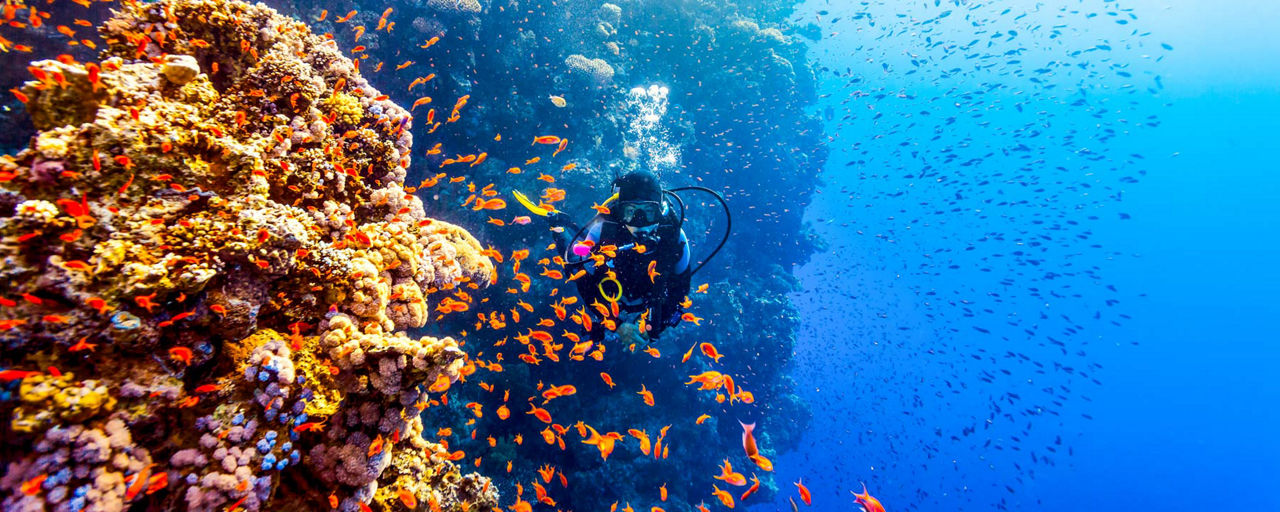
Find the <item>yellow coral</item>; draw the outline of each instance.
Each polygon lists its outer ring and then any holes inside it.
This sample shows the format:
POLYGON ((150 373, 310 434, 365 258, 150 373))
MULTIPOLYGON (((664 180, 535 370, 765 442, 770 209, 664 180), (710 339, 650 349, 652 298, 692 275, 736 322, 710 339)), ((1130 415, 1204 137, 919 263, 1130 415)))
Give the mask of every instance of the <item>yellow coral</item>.
POLYGON ((47 375, 34 375, 23 380, 17 395, 18 405, 15 409, 10 427, 16 432, 27 433, 43 430, 63 422, 82 422, 104 411, 109 411, 115 407, 116 399, 110 395, 107 386, 95 380, 75 381, 72 374, 64 374, 58 377, 47 375))
POLYGON ((65 130, 56 130, 41 133, 37 138, 35 144, 36 150, 41 153, 44 158, 51 159, 60 159, 66 156, 68 148, 67 134, 61 132, 65 130))
POLYGON ((363 109, 358 98, 342 92, 339 92, 332 95, 324 101, 324 106, 335 118, 339 122, 351 125, 358 125, 363 117, 363 109))
POLYGON ((319 341, 318 337, 311 336, 304 338, 303 343, 304 350, 294 352, 294 363, 297 373, 303 376, 315 396, 308 401, 304 412, 310 417, 317 418, 326 418, 337 413, 345 395, 337 386, 329 366, 319 359, 314 347, 319 341))

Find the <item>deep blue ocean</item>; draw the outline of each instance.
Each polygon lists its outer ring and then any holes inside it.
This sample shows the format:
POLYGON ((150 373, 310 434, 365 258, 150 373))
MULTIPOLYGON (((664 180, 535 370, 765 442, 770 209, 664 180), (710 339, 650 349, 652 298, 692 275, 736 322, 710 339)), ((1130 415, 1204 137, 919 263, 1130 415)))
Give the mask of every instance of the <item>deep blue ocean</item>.
POLYGON ((1275 157, 1280 101, 1280 43, 1268 21, 1280 16, 1280 3, 1130 2, 913 2, 888 5, 808 2, 806 16, 870 17, 880 22, 875 30, 834 23, 827 32, 842 32, 815 45, 816 61, 875 83, 856 84, 827 73, 821 87, 838 118, 851 112, 857 119, 831 129, 833 154, 824 174, 826 182, 805 215, 832 246, 799 270, 805 289, 794 295, 806 323, 796 362, 799 386, 814 406, 814 423, 800 451, 784 456, 781 472, 806 477, 825 510, 849 510, 849 490, 866 481, 889 510, 1279 510, 1275 488, 1280 470, 1280 386, 1272 371, 1280 361, 1274 324, 1280 313, 1276 297, 1280 179, 1275 157), (970 51, 944 49, 978 39, 984 54, 1017 51, 1003 58, 965 58, 970 51), (983 159, 960 172, 939 163, 954 152, 957 161, 983 159), (1088 76, 1066 71, 1079 63, 1099 72, 1088 76), (1053 61, 1067 65, 1042 74, 1032 70, 1053 61), (1030 145, 1031 162, 1009 148, 1030 145), (874 94, 844 104, 857 88, 874 94), (906 62, 917 55, 934 60, 919 67, 906 62), (1084 146, 1103 160, 1081 159, 1084 146), (865 122, 874 111, 885 115, 872 126, 865 122), (1096 138, 1103 124, 1114 138, 1096 138))

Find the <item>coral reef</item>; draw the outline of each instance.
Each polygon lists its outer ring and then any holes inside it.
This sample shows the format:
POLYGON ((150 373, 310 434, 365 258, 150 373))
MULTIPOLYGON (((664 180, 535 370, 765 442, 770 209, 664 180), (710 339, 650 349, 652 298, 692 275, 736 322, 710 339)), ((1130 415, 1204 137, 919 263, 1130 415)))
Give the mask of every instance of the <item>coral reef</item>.
POLYGON ((32 62, 33 79, 19 89, 38 135, 20 153, 0 159, 0 328, 4 477, 0 479, 0 504, 6 510, 268 510, 335 509, 351 512, 371 503, 382 509, 492 507, 498 495, 482 476, 462 476, 446 446, 424 440, 421 413, 450 383, 475 370, 454 339, 408 335, 432 318, 432 303, 463 304, 497 276, 478 241, 460 227, 426 217, 422 202, 403 188, 412 145, 412 116, 369 84, 335 43, 265 6, 222 0, 167 0, 154 3, 126 3, 99 29, 106 43, 101 62, 76 62, 74 58, 32 62))

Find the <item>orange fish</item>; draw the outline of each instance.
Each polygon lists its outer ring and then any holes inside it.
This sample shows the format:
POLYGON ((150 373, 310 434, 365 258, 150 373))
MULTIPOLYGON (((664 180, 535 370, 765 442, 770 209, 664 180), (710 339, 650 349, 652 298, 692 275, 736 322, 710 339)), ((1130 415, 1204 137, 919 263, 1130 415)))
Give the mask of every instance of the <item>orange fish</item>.
POLYGON ((746 485, 746 477, 740 473, 733 471, 732 465, 728 459, 724 459, 723 463, 721 466, 721 474, 713 477, 735 486, 742 486, 746 485))
MULTIPOLYGON (((884 508, 879 501, 868 493, 864 482, 863 487, 863 494, 852 493, 855 495, 855 501, 866 509, 866 512, 885 512, 884 508)), ((807 505, 809 501, 803 497, 806 495, 802 492, 802 499, 805 499, 807 505)))
POLYGON ((628 429, 628 434, 640 441, 639 450, 645 455, 649 455, 651 448, 651 442, 644 430, 628 429))
POLYGON ((531 145, 536 144, 559 144, 561 140, 560 137, 552 135, 536 136, 531 145))
POLYGON ((694 315, 687 312, 681 315, 681 320, 693 323, 696 325, 700 326, 700 323, 703 319, 694 315))
POLYGON ((551 506, 555 506, 554 500, 549 497, 544 487, 534 481, 532 484, 535 490, 535 495, 537 500, 542 503, 551 506))
POLYGON ((699 425, 703 424, 706 420, 710 418, 711 417, 707 414, 702 414, 695 420, 695 424, 699 425))
POLYGON ((549 424, 552 422, 552 418, 550 414, 547 410, 540 408, 530 403, 532 409, 525 414, 531 414, 543 422, 549 424))
POLYGON ((22 483, 21 488, 23 494, 30 496, 34 496, 40 492, 42 484, 47 478, 49 474, 42 474, 22 483))
POLYGON ((718 353, 717 349, 710 343, 704 342, 699 345, 702 353, 711 358, 718 363, 723 356, 723 354, 718 353))
POLYGON ((711 390, 720 388, 723 384, 725 376, 718 372, 712 371, 708 371, 697 375, 689 375, 691 380, 685 383, 687 385, 697 383, 701 385, 700 390, 711 390))
POLYGON ((802 479, 794 483, 797 488, 802 501, 807 505, 805 506, 811 506, 811 496, 810 492, 802 483, 802 479))
POLYGON ((735 507, 735 503, 732 496, 726 491, 720 489, 713 483, 713 488, 714 490, 713 495, 720 500, 723 505, 731 509, 735 507))
POLYGON ((126 489, 126 501, 132 501, 144 488, 149 477, 151 468, 155 464, 149 464, 143 467, 141 471, 132 475, 133 479, 126 489))
POLYGON ((17 380, 40 374, 38 371, 31 371, 13 370, 13 369, 0 371, 0 382, 9 382, 13 380, 17 380))
POLYGON ((379 453, 383 451, 384 444, 384 440, 380 434, 370 443, 368 450, 368 457, 372 457, 379 453))
POLYGON ((740 421, 739 422, 743 429, 742 440, 745 453, 750 458, 758 455, 758 447, 753 432, 756 425, 755 423, 747 424, 740 421))
POLYGON ((636 393, 642 396, 645 404, 649 406, 654 406, 654 397, 651 391, 648 391, 642 383, 642 389, 636 393))
POLYGON ((758 490, 760 486, 760 482, 757 477, 753 473, 752 477, 753 485, 746 490, 738 499, 740 501, 744 501, 749 496, 753 494, 758 490))
POLYGON ((87 343, 87 337, 83 337, 75 344, 69 347, 67 351, 74 352, 84 350, 94 351, 97 345, 98 344, 93 344, 87 343))
POLYGON ((611 376, 607 373, 601 371, 600 376, 604 383, 612 389, 615 385, 613 381, 611 376))
POLYGON ((217 391, 221 388, 215 384, 207 384, 196 387, 194 391, 201 394, 206 393, 217 391))
POLYGON ((546 188, 541 198, 548 203, 554 203, 565 199, 566 195, 566 191, 562 189, 552 188, 546 188))
POLYGON ((697 348, 697 344, 695 342, 695 345, 691 346, 689 350, 684 354, 681 361, 682 363, 686 363, 690 358, 692 354, 694 349, 697 348))
POLYGON ((190 366, 193 355, 191 349, 184 347, 174 347, 169 349, 170 357, 175 360, 183 362, 186 365, 190 366))
POLYGON ((305 431, 323 431, 324 427, 323 422, 308 422, 298 425, 292 430, 299 433, 305 431))
POLYGON ((656 266, 657 262, 656 260, 652 260, 648 265, 647 270, 648 276, 652 284, 654 281, 656 276, 661 275, 661 274, 655 271, 656 266))
POLYGON ((248 495, 246 495, 235 502, 231 506, 226 509, 226 512, 234 512, 238 511, 241 507, 242 503, 248 499, 248 495))
POLYGON ((397 496, 404 505, 406 507, 412 510, 416 508, 418 503, 415 495, 409 491, 403 488, 397 489, 397 496))
POLYGON ((576 393, 576 388, 571 385, 563 385, 561 386, 553 386, 543 392, 542 396, 544 399, 544 404, 552 399, 572 395, 576 393))
MULTIPOLYGON (((760 468, 765 471, 773 471, 773 467, 771 461, 767 458, 757 453, 749 458, 760 468)), ((751 403, 749 402, 744 402, 745 403, 751 403)))
POLYGON ((615 441, 619 440, 623 437, 615 432, 611 432, 606 435, 602 436, 593 428, 588 425, 586 428, 590 430, 591 436, 586 440, 582 441, 583 443, 597 446, 600 452, 602 459, 607 461, 607 457, 612 453, 615 445, 615 441))
POLYGON ((152 494, 166 487, 168 482, 168 474, 163 472, 151 476, 144 494, 152 494))
POLYGON ((546 464, 537 470, 539 474, 546 483, 550 483, 552 478, 554 477, 555 470, 554 467, 549 464, 546 464))

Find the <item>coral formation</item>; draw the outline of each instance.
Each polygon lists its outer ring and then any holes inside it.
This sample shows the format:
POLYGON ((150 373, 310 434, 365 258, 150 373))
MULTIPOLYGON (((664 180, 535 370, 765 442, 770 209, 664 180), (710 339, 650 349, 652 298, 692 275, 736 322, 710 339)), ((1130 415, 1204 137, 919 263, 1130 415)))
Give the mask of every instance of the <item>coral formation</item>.
POLYGON ((474 370, 454 339, 409 336, 432 317, 432 303, 462 304, 497 275, 475 238, 458 226, 426 217, 421 201, 402 185, 410 162, 412 116, 370 85, 332 41, 312 34, 306 25, 263 6, 222 0, 168 0, 154 3, 127 3, 100 29, 107 44, 101 61, 48 60, 31 63, 32 80, 20 87, 37 133, 28 148, 0 160, 0 259, 0 347, 6 400, 0 402, 6 436, 0 498, 4 510, 208 510, 359 509, 361 503, 400 504, 406 491, 425 506, 496 505, 496 491, 482 477, 461 475, 446 447, 422 439, 421 411, 452 382, 474 370))
POLYGON ((607 2, 600 5, 597 12, 597 16, 603 21, 616 26, 621 20, 622 11, 620 6, 607 2))
MULTIPOLYGON (((575 54, 568 56, 565 60, 565 64, 572 75, 583 79, 594 87, 601 88, 609 86, 612 82, 614 74, 614 68, 605 60, 598 58, 588 58, 582 55, 575 54)), ((605 36, 611 35, 606 32, 605 36)))
POLYGON ((427 0, 426 3, 428 7, 442 12, 462 14, 476 14, 481 12, 482 7, 478 0, 427 0))

